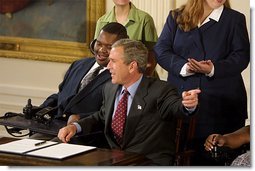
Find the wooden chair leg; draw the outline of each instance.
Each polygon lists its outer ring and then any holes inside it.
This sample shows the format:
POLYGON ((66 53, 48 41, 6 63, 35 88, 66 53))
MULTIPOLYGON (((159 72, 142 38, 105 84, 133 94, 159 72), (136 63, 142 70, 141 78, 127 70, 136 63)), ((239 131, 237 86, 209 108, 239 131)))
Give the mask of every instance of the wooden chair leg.
POLYGON ((190 149, 187 148, 187 144, 193 140, 195 132, 195 126, 196 122, 195 118, 191 118, 188 128, 188 130, 184 130, 183 125, 183 120, 181 119, 177 119, 176 131, 176 135, 175 139, 176 143, 176 152, 175 161, 174 165, 179 166, 189 166, 191 162, 191 159, 195 152, 194 150, 190 149), (187 139, 185 140, 182 139, 181 134, 183 134, 187 135, 187 139))

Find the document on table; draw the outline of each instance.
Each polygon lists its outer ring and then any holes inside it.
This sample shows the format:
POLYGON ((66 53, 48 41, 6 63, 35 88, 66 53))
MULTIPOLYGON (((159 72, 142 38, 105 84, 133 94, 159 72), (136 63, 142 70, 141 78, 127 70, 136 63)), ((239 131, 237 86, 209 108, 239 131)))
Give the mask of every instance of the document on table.
POLYGON ((96 147, 80 145, 71 144, 48 141, 44 142, 43 140, 27 139, 21 139, 23 140, 19 140, 4 144, 0 145, 0 152, 3 152, 20 154, 32 156, 49 158, 56 159, 62 159, 78 154, 95 149, 96 147), (39 142, 39 145, 35 145, 38 144, 39 142))
POLYGON ((20 139, 22 140, 13 141, 5 144, 1 144, 0 147, 0 151, 2 152, 6 152, 22 154, 33 150, 39 149, 45 147, 47 147, 54 144, 57 144, 58 142, 47 141, 44 143, 40 145, 36 146, 35 144, 42 142, 43 142, 43 140, 27 139, 20 139))
POLYGON ((80 145, 70 144, 64 143, 60 143, 56 145, 55 145, 45 148, 44 148, 34 151, 25 154, 29 155, 41 157, 51 158, 56 159, 64 159, 64 158, 72 156, 78 154, 95 149, 96 147, 80 145))

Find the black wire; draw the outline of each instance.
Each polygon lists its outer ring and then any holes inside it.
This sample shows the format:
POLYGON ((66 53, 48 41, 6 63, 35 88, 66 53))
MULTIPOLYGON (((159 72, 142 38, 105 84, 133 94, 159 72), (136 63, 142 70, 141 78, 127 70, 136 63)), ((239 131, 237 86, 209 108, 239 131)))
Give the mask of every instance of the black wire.
POLYGON ((18 113, 9 112, 5 113, 5 115, 0 117, 0 119, 4 119, 10 117, 19 116, 23 117, 25 116, 21 113, 18 113))
POLYGON ((14 128, 8 128, 8 126, 4 126, 7 132, 14 137, 24 137, 30 135, 30 130, 29 133, 21 135, 16 135, 10 130, 14 128))
MULTIPOLYGON (((19 129, 17 128, 12 128, 14 127, 8 128, 8 126, 4 126, 8 134, 12 135, 14 137, 24 137, 30 135, 30 130, 29 133, 21 135, 16 135, 13 133, 13 129, 19 129)), ((20 113, 6 112, 4 116, 0 117, 0 119, 5 119, 9 117, 19 116, 24 117, 24 114, 20 113)), ((18 132, 22 129, 18 130, 16 131, 18 132)))

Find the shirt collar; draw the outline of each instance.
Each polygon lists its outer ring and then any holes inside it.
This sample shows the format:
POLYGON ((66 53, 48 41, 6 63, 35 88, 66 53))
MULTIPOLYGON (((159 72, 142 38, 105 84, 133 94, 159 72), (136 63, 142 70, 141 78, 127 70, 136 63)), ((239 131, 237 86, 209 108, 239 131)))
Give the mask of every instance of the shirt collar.
POLYGON ((224 5, 222 5, 218 8, 213 10, 210 15, 206 18, 202 24, 198 26, 201 26, 206 23, 210 21, 210 19, 215 20, 217 22, 218 22, 220 18, 224 8, 224 5))
MULTIPOLYGON (((136 15, 136 13, 137 9, 133 3, 131 1, 130 3, 131 7, 127 18, 128 18, 127 22, 123 25, 125 26, 130 22, 135 22, 136 20, 137 13, 136 15)), ((112 10, 110 12, 108 16, 105 20, 108 22, 117 22, 115 15, 115 5, 112 10)))
MULTIPOLYGON (((96 68, 100 66, 99 65, 96 61, 92 67, 91 67, 90 71, 91 71, 96 68)), ((100 73, 107 69, 106 67, 103 67, 103 69, 101 69, 99 73, 100 73)))
MULTIPOLYGON (((131 97, 133 98, 139 85, 141 82, 143 76, 141 76, 137 81, 127 88, 128 91, 131 97)), ((121 93, 122 93, 125 88, 122 86, 121 93)))
POLYGON ((132 21, 135 22, 135 17, 137 16, 136 11, 137 9, 134 4, 130 2, 131 7, 129 13, 128 17, 128 21, 132 21))

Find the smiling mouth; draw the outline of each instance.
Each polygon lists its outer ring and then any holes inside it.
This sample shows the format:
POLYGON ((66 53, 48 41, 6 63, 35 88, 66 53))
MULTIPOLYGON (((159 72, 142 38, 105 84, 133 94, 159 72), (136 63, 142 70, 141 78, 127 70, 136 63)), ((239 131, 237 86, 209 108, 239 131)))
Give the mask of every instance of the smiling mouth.
POLYGON ((100 55, 97 55, 97 59, 101 61, 106 60, 108 57, 100 55))

